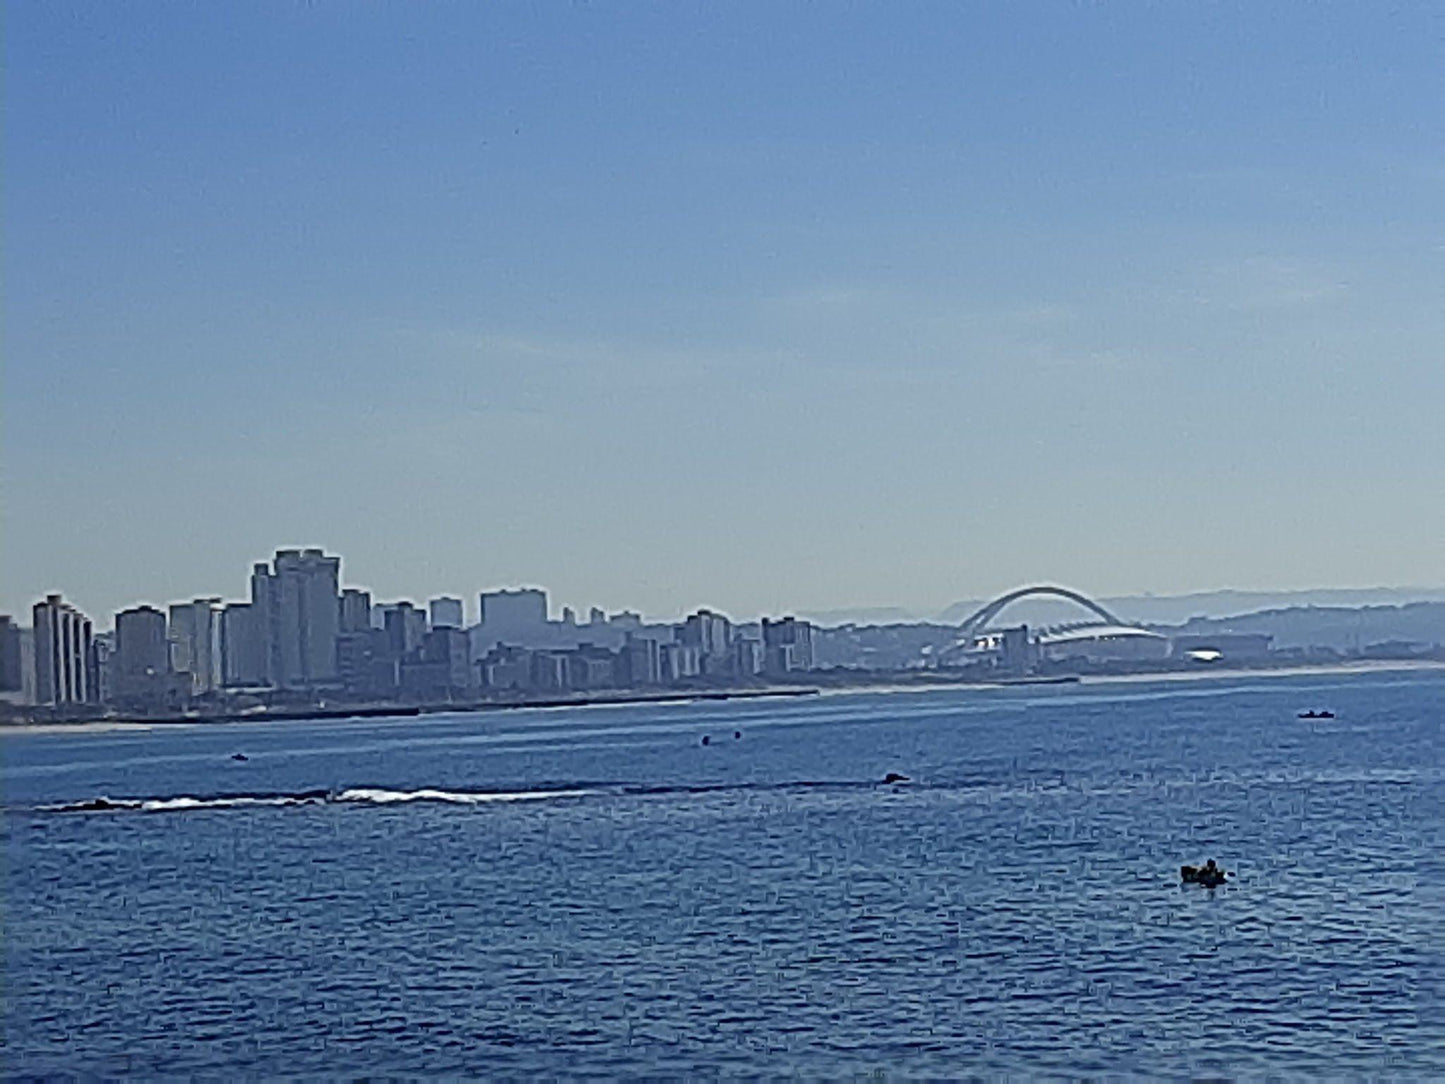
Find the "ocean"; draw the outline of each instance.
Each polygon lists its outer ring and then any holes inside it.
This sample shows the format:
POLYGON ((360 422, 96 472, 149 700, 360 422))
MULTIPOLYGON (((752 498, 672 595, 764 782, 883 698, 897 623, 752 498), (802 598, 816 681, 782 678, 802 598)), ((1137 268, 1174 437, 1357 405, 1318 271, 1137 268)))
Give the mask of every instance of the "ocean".
POLYGON ((305 1077, 340 1074, 505 1077, 780 1075, 936 1077, 1011 1075, 1445 1075, 1445 880, 1444 671, 828 695, 813 698, 509 711, 414 718, 171 726, 97 733, 28 733, 0 736, 4 847, 4 1074, 305 1077), (1179 866, 1213 857, 1235 874, 1224 887, 1180 886, 1179 866), (1307 708, 1332 708, 1334 719, 1298 720, 1307 708))

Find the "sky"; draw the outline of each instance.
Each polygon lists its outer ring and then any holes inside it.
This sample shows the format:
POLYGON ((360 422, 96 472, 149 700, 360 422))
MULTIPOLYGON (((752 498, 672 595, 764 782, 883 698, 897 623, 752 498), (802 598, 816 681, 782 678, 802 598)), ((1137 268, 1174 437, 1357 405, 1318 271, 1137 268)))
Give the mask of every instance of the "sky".
POLYGON ((318 545, 343 556, 343 579, 390 600, 521 584, 547 585, 556 603, 673 615, 704 604, 735 614, 885 605, 930 610, 1033 582, 1065 583, 1091 594, 1445 583, 1445 16, 1439 4, 849 3, 104 3, 4 6, 1 612, 58 589, 105 625, 117 607, 208 595, 243 598, 249 566, 283 546, 318 545))

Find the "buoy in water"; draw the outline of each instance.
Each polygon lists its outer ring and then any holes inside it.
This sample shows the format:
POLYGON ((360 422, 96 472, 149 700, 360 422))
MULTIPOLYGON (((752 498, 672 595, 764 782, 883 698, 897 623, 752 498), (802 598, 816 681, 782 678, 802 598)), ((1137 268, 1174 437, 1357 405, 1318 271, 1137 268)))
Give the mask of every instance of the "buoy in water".
POLYGON ((704 735, 701 740, 701 744, 705 746, 710 745, 710 736, 704 735))

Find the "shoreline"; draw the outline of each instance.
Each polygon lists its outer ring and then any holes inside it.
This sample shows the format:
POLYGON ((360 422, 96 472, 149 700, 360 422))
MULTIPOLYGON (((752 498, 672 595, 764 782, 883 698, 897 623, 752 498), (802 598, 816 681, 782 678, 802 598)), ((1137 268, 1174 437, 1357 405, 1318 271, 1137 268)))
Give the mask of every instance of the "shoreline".
POLYGON ((1147 681, 1189 681, 1213 678, 1248 677, 1284 677, 1333 674, 1344 675, 1385 672, 1401 672, 1445 670, 1445 661, 1429 659, 1379 660, 1346 661, 1316 665, 1305 664, 1258 668, 1244 667, 1214 670, 1182 671, 1153 674, 1131 674, 1101 675, 1085 678, 1085 683, 1141 683, 1147 681))
POLYGON ((330 708, 323 707, 288 710, 185 716, 124 716, 66 720, 24 721, 0 723, 0 735, 22 733, 95 733, 120 730, 146 730, 182 726, 219 726, 251 722, 313 722, 346 721, 371 718, 400 719, 449 714, 475 714, 532 709, 686 703, 700 701, 787 699, 817 696, 821 690, 813 686, 790 686, 758 689, 707 689, 628 694, 541 698, 515 701, 484 701, 462 704, 404 705, 364 705, 330 708))
POLYGON ((864 683, 758 689, 721 689, 572 697, 434 705, 364 705, 353 708, 322 708, 207 716, 123 717, 68 721, 0 722, 0 735, 71 734, 143 731, 180 726, 217 726, 249 722, 328 722, 373 718, 422 720, 426 715, 487 713, 510 711, 741 700, 790 699, 870 694, 931 693, 946 691, 996 691, 1008 689, 1073 688, 1101 685, 1132 685, 1249 679, 1445 671, 1445 660, 1356 660, 1315 665, 1303 664, 1274 667, 1242 667, 974 681, 929 681, 864 683))
POLYGON ((1109 674, 1085 674, 1063 680, 1053 679, 1031 680, 1007 679, 971 682, 907 682, 825 686, 819 694, 826 697, 874 692, 883 693, 933 692, 951 690, 998 691, 1008 689, 1027 689, 1050 688, 1074 689, 1099 685, 1213 681, 1233 679, 1344 675, 1397 672, 1445 671, 1445 660, 1360 660, 1318 664, 1297 664, 1275 667, 1240 667, 1109 674))

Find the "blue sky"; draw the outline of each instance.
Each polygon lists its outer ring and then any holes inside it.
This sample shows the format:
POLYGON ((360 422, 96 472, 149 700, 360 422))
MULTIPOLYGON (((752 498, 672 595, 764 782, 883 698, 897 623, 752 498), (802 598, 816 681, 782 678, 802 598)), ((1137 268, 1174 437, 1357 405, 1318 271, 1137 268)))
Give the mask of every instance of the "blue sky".
POLYGON ((100 4, 9 4, 4 13, 3 610, 60 588, 98 616, 135 601, 243 592, 248 565, 280 545, 317 544, 344 555, 343 577, 389 598, 541 582, 562 602, 669 614, 703 603, 736 613, 891 604, 926 609, 1040 580, 1099 593, 1442 583, 1445 564, 1445 12, 1436 5, 150 3, 100 4))

